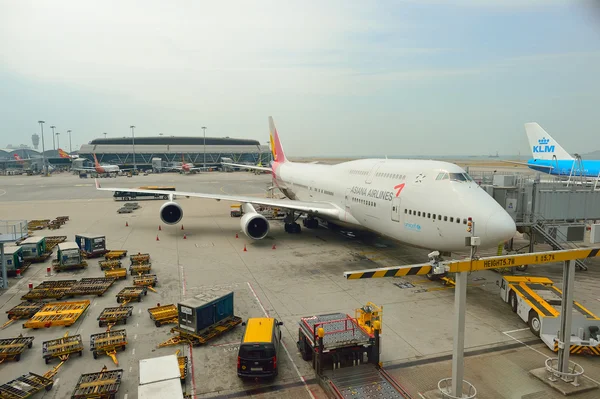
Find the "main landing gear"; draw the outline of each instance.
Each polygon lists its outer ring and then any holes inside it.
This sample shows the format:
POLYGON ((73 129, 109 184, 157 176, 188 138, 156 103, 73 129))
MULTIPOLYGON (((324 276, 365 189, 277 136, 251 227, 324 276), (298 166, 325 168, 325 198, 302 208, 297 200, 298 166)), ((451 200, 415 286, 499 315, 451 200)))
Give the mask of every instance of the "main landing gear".
POLYGON ((294 211, 289 211, 291 212, 288 212, 284 220, 285 223, 284 226, 286 232, 292 234, 297 234, 301 233, 301 226, 295 221, 297 220, 299 216, 295 217, 294 211))
POLYGON ((313 217, 308 217, 304 219, 303 220, 303 226, 309 229, 314 229, 318 228, 319 224, 318 220, 313 217))

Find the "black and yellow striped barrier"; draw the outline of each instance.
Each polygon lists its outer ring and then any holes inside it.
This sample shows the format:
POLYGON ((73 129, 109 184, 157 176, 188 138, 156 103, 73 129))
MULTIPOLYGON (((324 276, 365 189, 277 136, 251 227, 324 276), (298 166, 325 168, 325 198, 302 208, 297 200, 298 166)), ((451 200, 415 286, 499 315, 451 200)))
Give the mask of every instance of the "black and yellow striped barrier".
MULTIPOLYGON (((543 264, 583 259, 595 257, 600 257, 600 248, 587 248, 585 249, 578 249, 542 252, 534 253, 499 256, 481 258, 473 260, 469 259, 448 261, 443 263, 447 271, 452 273, 478 271, 483 270, 522 266, 534 264, 543 264)), ((431 273, 432 266, 428 263, 422 264, 364 270, 351 272, 344 272, 344 277, 348 279, 358 279, 388 277, 400 277, 410 275, 422 275, 431 273)))
MULTIPOLYGON (((600 346, 596 346, 574 345, 570 345, 570 350, 568 351, 572 354, 581 355, 589 355, 600 356, 600 346)), ((554 343, 554 352, 558 352, 559 348, 559 344, 556 340, 554 343)))

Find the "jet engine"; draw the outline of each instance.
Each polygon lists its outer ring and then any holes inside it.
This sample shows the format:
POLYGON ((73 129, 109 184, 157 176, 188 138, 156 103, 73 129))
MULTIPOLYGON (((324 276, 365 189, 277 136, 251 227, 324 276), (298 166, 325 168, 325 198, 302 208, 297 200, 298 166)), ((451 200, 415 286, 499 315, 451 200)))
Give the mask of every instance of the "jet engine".
POLYGON ((159 212, 161 220, 166 224, 172 225, 178 223, 182 219, 183 215, 183 211, 180 205, 176 202, 170 201, 162 205, 159 212))
POLYGON ((256 240, 259 240, 264 238, 268 235, 270 227, 268 220, 264 216, 254 212, 244 214, 241 220, 241 226, 244 233, 249 237, 256 240))

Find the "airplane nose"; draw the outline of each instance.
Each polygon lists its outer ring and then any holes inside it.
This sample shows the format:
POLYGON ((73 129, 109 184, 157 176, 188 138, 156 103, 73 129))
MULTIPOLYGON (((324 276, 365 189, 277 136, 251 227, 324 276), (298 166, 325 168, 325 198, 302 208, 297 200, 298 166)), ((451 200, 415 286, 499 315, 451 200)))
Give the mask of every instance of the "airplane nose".
POLYGON ((491 215, 488 220, 486 226, 486 236, 487 240, 490 244, 495 245, 513 238, 516 232, 516 226, 514 221, 508 213, 504 211, 500 211, 491 215))

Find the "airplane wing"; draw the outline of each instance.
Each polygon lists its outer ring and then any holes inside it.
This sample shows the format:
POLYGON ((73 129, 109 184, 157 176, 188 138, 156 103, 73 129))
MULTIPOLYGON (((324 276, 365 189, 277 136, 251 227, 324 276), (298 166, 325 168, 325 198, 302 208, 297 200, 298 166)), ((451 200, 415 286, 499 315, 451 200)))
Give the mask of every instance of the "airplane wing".
POLYGON ((549 165, 542 165, 532 164, 524 162, 512 161, 502 160, 501 162, 513 164, 528 166, 534 166, 538 168, 541 168, 554 169, 554 167, 549 165))
POLYGON ((225 165, 238 167, 242 168, 258 170, 267 171, 272 171, 272 168, 268 167, 256 166, 252 165, 236 164, 232 163, 228 163, 222 162, 222 165, 225 165))
POLYGON ((286 199, 273 199, 238 195, 214 194, 190 192, 155 190, 147 190, 124 188, 105 188, 101 187, 99 181, 95 180, 96 190, 116 192, 117 191, 124 192, 149 193, 169 196, 170 199, 173 195, 180 196, 191 197, 238 202, 247 203, 293 210, 313 215, 328 216, 331 218, 339 219, 343 211, 334 204, 327 202, 294 201, 286 199))

